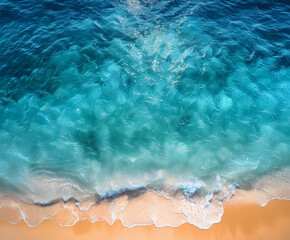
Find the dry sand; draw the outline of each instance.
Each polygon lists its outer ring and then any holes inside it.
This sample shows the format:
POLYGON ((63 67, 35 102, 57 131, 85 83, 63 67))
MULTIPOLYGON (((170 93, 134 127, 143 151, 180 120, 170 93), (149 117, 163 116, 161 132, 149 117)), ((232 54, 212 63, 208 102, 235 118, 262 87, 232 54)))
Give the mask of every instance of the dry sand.
POLYGON ((0 239, 3 240, 29 240, 33 239, 46 240, 85 240, 95 239, 114 240, 125 240, 136 239, 141 240, 146 239, 159 240, 164 239, 168 240, 175 239, 196 239, 201 240, 205 239, 209 240, 214 239, 224 239, 228 240, 232 239, 239 240, 255 239, 272 240, 286 240, 290 239, 290 201, 280 200, 271 200, 265 207, 261 207, 248 199, 243 192, 239 192, 238 197, 233 197, 229 203, 224 203, 224 214, 220 223, 213 225, 209 230, 201 230, 194 226, 187 223, 175 228, 171 227, 164 227, 158 228, 154 226, 141 226, 130 228, 124 227, 118 220, 112 226, 105 222, 90 223, 86 220, 77 222, 73 227, 61 227, 48 220, 43 221, 40 225, 34 228, 29 228, 23 220, 17 224, 12 224, 5 221, 0 221, 0 239))

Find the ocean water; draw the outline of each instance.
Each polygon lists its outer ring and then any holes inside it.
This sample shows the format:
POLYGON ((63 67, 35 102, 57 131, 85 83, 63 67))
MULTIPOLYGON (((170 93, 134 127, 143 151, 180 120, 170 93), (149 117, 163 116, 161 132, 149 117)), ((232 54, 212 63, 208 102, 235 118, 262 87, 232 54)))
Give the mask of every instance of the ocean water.
MULTIPOLYGON (((157 192, 166 189, 181 191, 189 198, 199 195, 210 205, 213 195, 219 191, 232 192, 234 188, 252 189, 255 182, 289 168, 290 161, 290 6, 288 1, 155 0, 1 0, 0 5, 0 193, 33 203, 48 204, 57 199, 80 201, 89 196, 97 196, 101 199, 113 197, 130 190, 146 189, 157 192)), ((290 190, 286 189, 282 194, 289 194, 290 190)), ((284 178, 279 182, 282 187, 284 178)))

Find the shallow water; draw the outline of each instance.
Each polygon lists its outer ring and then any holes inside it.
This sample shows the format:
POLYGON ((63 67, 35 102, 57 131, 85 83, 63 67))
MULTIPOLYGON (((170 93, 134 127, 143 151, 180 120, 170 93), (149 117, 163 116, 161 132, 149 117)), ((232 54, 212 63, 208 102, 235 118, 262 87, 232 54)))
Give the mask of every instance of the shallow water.
POLYGON ((131 189, 145 187, 158 191, 169 184, 174 189, 181 189, 191 196, 198 192, 210 203, 213 194, 226 187, 230 193, 237 186, 248 189, 259 179, 289 166, 290 110, 290 56, 289 43, 290 7, 287 1, 177 1, 170 0, 116 1, 81 0, 45 1, 4 1, 0 3, 0 186, 2 194, 16 194, 19 198, 41 203, 47 203, 58 198, 79 200, 95 194, 106 197, 131 189))

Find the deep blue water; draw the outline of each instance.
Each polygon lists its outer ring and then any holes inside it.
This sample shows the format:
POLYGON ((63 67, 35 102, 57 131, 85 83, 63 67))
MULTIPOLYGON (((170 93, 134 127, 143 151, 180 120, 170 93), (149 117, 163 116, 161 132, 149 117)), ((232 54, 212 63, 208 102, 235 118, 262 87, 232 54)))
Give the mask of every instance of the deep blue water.
POLYGON ((104 194, 121 189, 160 184, 174 180, 177 188, 181 187, 192 193, 199 189, 210 192, 219 190, 222 185, 236 185, 247 187, 258 178, 289 166, 290 160, 290 81, 290 1, 220 1, 216 0, 182 1, 167 0, 151 1, 48 0, 43 1, 23 0, 14 1, 1 0, 0 5, 0 189, 5 192, 27 194, 36 201, 49 201, 57 197, 78 198, 87 193, 104 194))

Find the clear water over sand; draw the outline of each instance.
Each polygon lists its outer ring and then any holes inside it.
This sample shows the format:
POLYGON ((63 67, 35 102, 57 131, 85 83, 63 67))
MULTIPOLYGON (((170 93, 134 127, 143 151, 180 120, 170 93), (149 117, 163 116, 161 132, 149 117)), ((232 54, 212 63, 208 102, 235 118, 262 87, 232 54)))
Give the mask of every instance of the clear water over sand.
POLYGON ((29 203, 42 205, 51 204, 60 199, 80 202, 89 200, 94 205, 105 199, 114 198, 125 193, 129 196, 148 190, 168 198, 179 196, 200 210, 201 216, 205 216, 205 212, 214 213, 218 207, 217 219, 210 219, 206 222, 195 222, 195 225, 206 228, 219 219, 223 211, 220 202, 231 197, 237 187, 245 189, 259 189, 271 198, 289 198, 289 188, 283 187, 288 179, 290 126, 289 37, 289 6, 285 1, 265 2, 247 1, 175 1, 171 0, 153 1, 101 1, 93 0, 71 1, 46 1, 39 3, 23 1, 1 1, 0 9, 0 193, 29 203), (261 179, 268 179, 264 185, 261 179))

